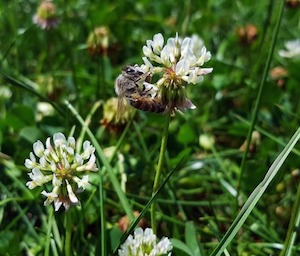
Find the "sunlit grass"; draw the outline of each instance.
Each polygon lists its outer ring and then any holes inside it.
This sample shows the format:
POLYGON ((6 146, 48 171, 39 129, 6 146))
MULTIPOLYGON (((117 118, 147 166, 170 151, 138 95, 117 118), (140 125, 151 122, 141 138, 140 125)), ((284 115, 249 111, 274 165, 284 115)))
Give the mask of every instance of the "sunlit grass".
POLYGON ((54 1, 59 19, 58 26, 45 30, 33 23, 32 19, 38 7, 39 2, 15 0, 0 2, 0 196, 0 255, 112 255, 137 226, 150 227, 154 217, 157 238, 168 237, 173 245, 173 255, 296 255, 300 253, 296 230, 299 226, 299 147, 297 147, 300 109, 299 92, 299 57, 296 46, 290 58, 282 57, 278 51, 287 50, 285 43, 299 38, 299 5, 292 8, 291 1, 145 1, 54 1), (165 152, 159 156, 166 116, 137 110, 123 123, 113 122, 112 114, 104 107, 108 99, 116 97, 114 83, 124 65, 142 64, 142 46, 157 33, 162 33, 165 39, 179 35, 183 37, 195 34, 202 38, 212 58, 206 67, 213 67, 213 71, 202 83, 187 87, 188 98, 196 105, 197 109, 178 112, 169 120, 165 152), (89 174, 91 186, 79 194, 80 206, 72 206, 67 213, 62 209, 57 212, 43 205, 45 198, 40 193, 49 186, 29 190, 25 185, 30 179, 24 163, 36 140, 44 141, 58 132, 76 137, 81 144, 87 138, 95 147, 99 172, 89 174), (96 47, 86 43, 100 26, 103 39, 96 47), (159 181, 153 191, 156 169, 161 171, 159 181), (280 19, 281 8, 285 5, 280 19))

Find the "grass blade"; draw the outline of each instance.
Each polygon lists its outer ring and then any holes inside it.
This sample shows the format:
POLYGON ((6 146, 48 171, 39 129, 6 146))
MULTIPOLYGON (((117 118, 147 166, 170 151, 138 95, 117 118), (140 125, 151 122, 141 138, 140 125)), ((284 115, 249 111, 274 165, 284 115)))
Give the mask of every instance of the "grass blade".
POLYGON ((129 217, 132 221, 134 219, 132 209, 125 194, 122 190, 118 179, 113 171, 113 170, 109 162, 106 158, 104 154, 103 150, 93 134, 82 118, 80 116, 78 113, 69 102, 65 101, 65 103, 70 110, 74 115, 86 131, 92 143, 95 147, 98 154, 106 170, 107 171, 113 186, 120 200, 120 202, 125 212, 129 217))
POLYGON ((173 174, 181 168, 182 168, 183 164, 185 163, 186 157, 185 157, 180 160, 180 161, 176 166, 167 176, 161 184, 148 202, 143 209, 137 218, 131 224, 126 233, 121 237, 119 245, 113 250, 113 255, 116 255, 117 251, 117 250, 121 244, 125 242, 126 239, 129 235, 133 231, 135 227, 148 210, 160 192, 162 188, 166 185, 167 182, 173 174))
POLYGON ((261 182, 254 190, 251 194, 248 199, 245 203, 240 212, 218 245, 211 254, 211 256, 215 256, 220 255, 232 240, 242 226, 253 209, 258 201, 261 197, 267 188, 270 183, 278 172, 280 168, 295 145, 300 137, 300 127, 299 127, 289 142, 275 160, 269 169, 264 178, 261 182))

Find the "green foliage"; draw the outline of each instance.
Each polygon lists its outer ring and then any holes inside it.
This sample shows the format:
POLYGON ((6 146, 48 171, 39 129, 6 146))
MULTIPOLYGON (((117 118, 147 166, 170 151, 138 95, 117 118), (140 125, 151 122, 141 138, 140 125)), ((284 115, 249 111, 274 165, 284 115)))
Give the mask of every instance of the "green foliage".
POLYGON ((281 21, 277 18, 282 0, 268 1, 211 1, 176 1, 172 0, 158 1, 143 0, 139 1, 54 1, 60 20, 57 27, 44 30, 31 22, 39 1, 0 1, 0 4, 0 215, 0 255, 65 255, 64 243, 70 234, 72 254, 77 255, 111 255, 130 232, 126 233, 126 228, 134 229, 136 225, 150 226, 150 207, 154 200, 152 190, 160 149, 165 117, 159 114, 136 111, 133 118, 120 127, 110 124, 103 110, 104 102, 115 96, 114 81, 125 64, 142 64, 142 46, 157 33, 162 33, 165 37, 199 35, 213 56, 205 67, 213 67, 214 71, 201 83, 187 88, 187 95, 198 108, 174 115, 170 123, 165 161, 162 166, 161 182, 166 181, 155 196, 158 237, 169 236, 173 245, 173 255, 218 255, 225 250, 225 255, 280 255, 298 255, 300 250, 294 230, 299 227, 299 147, 294 145, 299 138, 292 136, 298 128, 300 111, 299 58, 283 58, 277 53, 285 47, 284 42, 299 38, 299 6, 293 9, 285 5, 281 21), (90 175, 91 187, 79 194, 81 205, 70 209, 67 214, 62 210, 55 212, 43 206, 44 197, 40 194, 47 186, 30 190, 26 187, 29 170, 23 165, 37 140, 43 141, 57 132, 64 132, 82 140, 89 139, 96 148, 99 171, 90 175), (99 26, 106 26, 111 32, 108 49, 93 51, 87 46, 87 37, 99 26), (272 45, 276 22, 281 22, 269 70, 267 60, 272 45), (210 149, 199 144, 199 135, 213 136, 214 140, 210 149), (249 39, 240 31, 251 23, 258 32, 249 39), (246 138, 252 125, 258 137, 252 138, 246 155, 246 138), (271 71, 276 67, 282 67, 286 72, 276 77, 271 71), (138 211, 141 221, 132 222, 135 218, 133 211, 138 211), (253 118, 257 100, 257 117, 253 118), (258 93, 262 85, 261 98, 258 93), (263 82, 264 69, 267 73, 263 82))

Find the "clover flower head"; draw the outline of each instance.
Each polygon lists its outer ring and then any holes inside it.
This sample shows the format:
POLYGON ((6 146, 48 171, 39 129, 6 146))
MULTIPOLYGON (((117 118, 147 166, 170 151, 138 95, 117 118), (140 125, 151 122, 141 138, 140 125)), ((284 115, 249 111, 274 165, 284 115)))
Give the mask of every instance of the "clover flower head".
POLYGON ((237 28, 236 33, 239 38, 240 44, 243 46, 249 47, 252 44, 257 40, 258 36, 258 27, 252 24, 248 24, 237 28))
POLYGON ((134 114, 134 110, 127 105, 124 105, 122 111, 122 115, 118 116, 118 98, 113 97, 111 98, 110 98, 104 103, 103 108, 103 116, 100 122, 102 126, 106 128, 109 132, 114 133, 112 134, 117 133, 123 130, 127 124, 134 114))
POLYGON ((33 152, 30 151, 29 158, 25 160, 25 166, 32 171, 28 174, 31 180, 26 183, 29 189, 33 189, 38 186, 42 186, 50 181, 52 181, 53 188, 51 192, 43 191, 41 194, 47 197, 46 201, 44 203, 45 206, 53 203, 57 212, 62 204, 66 210, 72 205, 76 205, 80 204, 79 200, 76 195, 80 189, 85 190, 89 184, 88 179, 90 171, 97 171, 98 169, 96 165, 95 149, 88 140, 83 143, 83 152, 81 153, 76 152, 76 141, 74 137, 68 137, 67 140, 63 133, 57 133, 53 135, 52 142, 50 136, 46 141, 45 145, 39 140, 33 144, 33 152))
POLYGON ((299 58, 300 56, 300 39, 294 39, 296 40, 289 41, 285 43, 286 50, 280 50, 279 53, 280 56, 286 58, 299 58))
POLYGON ((112 34, 109 28, 105 26, 99 26, 94 29, 89 35, 87 41, 87 47, 89 52, 92 56, 99 55, 107 55, 111 49, 115 44, 115 39, 112 34))
POLYGON ((177 34, 165 41, 161 33, 154 35, 153 40, 147 40, 146 44, 143 48, 144 58, 143 56, 144 65, 140 66, 144 70, 153 74, 158 73, 162 74, 156 83, 160 90, 161 103, 168 106, 169 111, 173 111, 175 109, 184 110, 187 108, 193 109, 197 107, 186 97, 186 87, 190 84, 197 84, 203 81, 205 75, 210 73, 214 70, 211 68, 202 68, 203 64, 211 59, 211 54, 204 45, 202 40, 196 34, 191 37, 180 38, 177 34))
POLYGON ((285 3, 288 8, 295 8, 295 9, 299 7, 300 5, 300 1, 298 0, 286 0, 285 3))
POLYGON ((39 6, 38 5, 37 13, 34 15, 33 19, 33 23, 39 26, 40 28, 45 29, 50 29, 57 26, 59 22, 59 19, 56 11, 56 7, 52 2, 52 0, 43 0, 39 6))
POLYGON ((163 256, 165 255, 170 256, 172 251, 173 247, 170 241, 167 237, 163 237, 158 243, 157 238, 152 229, 147 227, 144 231, 141 227, 135 230, 135 231, 133 236, 129 235, 125 243, 121 245, 121 247, 118 251, 119 256, 157 256, 163 256))

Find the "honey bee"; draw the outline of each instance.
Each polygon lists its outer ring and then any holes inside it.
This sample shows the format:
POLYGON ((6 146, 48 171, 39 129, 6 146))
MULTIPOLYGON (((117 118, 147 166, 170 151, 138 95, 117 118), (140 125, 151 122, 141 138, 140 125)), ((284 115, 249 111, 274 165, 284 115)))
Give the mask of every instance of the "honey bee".
POLYGON ((117 78, 115 84, 115 90, 118 97, 118 114, 120 115, 123 111, 126 101, 133 107, 137 109, 149 112, 162 113, 166 110, 166 106, 162 104, 157 94, 157 88, 153 84, 149 83, 151 79, 151 75, 149 73, 145 72, 139 67, 137 65, 133 66, 128 65, 122 68, 122 72, 117 78))

